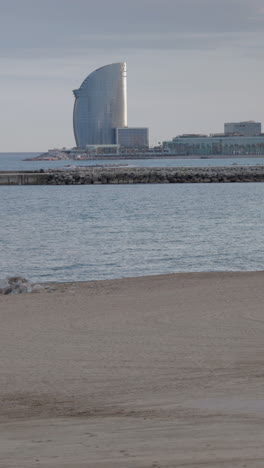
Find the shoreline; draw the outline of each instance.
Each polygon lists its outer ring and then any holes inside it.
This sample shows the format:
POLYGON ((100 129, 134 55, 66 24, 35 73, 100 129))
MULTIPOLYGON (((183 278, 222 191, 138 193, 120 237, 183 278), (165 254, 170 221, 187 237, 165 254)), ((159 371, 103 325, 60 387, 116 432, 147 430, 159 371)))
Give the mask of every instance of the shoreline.
POLYGON ((105 283, 115 283, 146 280, 163 280, 173 278, 182 277, 182 279, 190 277, 201 279, 208 276, 230 276, 237 275, 241 276, 249 274, 264 274, 264 267, 263 270, 228 270, 206 271, 200 271, 188 272, 190 271, 180 272, 166 273, 142 275, 138 276, 132 276, 112 278, 71 281, 56 281, 31 283, 36 284, 51 286, 65 286, 66 288, 71 287, 75 285, 85 286, 89 286, 90 284, 105 283))
POLYGON ((264 434, 259 428, 264 416, 263 382, 264 328, 263 308, 264 296, 264 271, 180 273, 109 280, 67 283, 53 283, 57 289, 49 294, 45 291, 32 294, 0 296, 1 327, 0 332, 1 349, 0 370, 0 466, 31 468, 38 466, 42 468, 137 468, 195 466, 218 468, 240 467, 245 464, 254 468, 260 468, 264 462, 264 434))
POLYGON ((160 159, 164 160, 169 159, 174 159, 178 160, 185 159, 207 159, 211 160, 220 159, 259 159, 264 158, 264 154, 248 155, 237 155, 239 154, 231 155, 185 155, 169 154, 165 153, 159 154, 154 155, 146 155, 142 154, 137 156, 135 155, 104 155, 90 156, 86 158, 77 159, 65 158, 67 159, 54 158, 46 156, 37 156, 33 158, 27 158, 22 161, 66 161, 64 162, 71 161, 77 162, 80 161, 84 161, 117 160, 153 160, 160 159))
MULTIPOLYGON (((243 275, 264 274, 264 267, 263 270, 225 270, 203 271, 186 271, 144 275, 98 279, 65 281, 37 281, 35 282, 25 279, 33 286, 39 285, 43 287, 56 287, 56 291, 62 290, 67 292, 67 289, 75 286, 81 288, 81 287, 99 284, 106 285, 113 283, 114 284, 134 282, 139 281, 165 280, 169 280, 172 278, 187 279, 193 277, 199 279, 216 276, 222 276, 226 277, 230 276, 243 275)), ((35 293, 46 293, 45 288, 38 290, 35 293)), ((12 276, 6 275, 7 278, 11 277, 12 276)), ((33 293, 25 293, 29 295, 33 293)), ((54 292, 55 288, 51 291, 54 292)), ((22 278, 20 275, 18 278, 22 278)), ((21 297, 20 293, 18 296, 21 297)))

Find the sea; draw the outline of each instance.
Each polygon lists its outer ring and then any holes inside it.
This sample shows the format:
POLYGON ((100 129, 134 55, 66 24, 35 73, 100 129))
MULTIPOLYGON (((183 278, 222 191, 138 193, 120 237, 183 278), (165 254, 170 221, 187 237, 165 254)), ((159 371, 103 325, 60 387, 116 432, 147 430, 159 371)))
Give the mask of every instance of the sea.
MULTIPOLYGON (((264 183, 199 184, 162 184, 54 186, 0 186, 1 207, 0 238, 0 278, 19 274, 34 282, 61 282, 98 280, 182 272, 243 271, 264 270, 264 183)), ((129 166, 165 167, 174 166, 196 166, 263 165, 264 159, 255 158, 231 159, 171 159, 112 161, 103 160, 78 162, 78 165, 125 164, 129 166)), ((69 164, 76 165, 75 161, 27 161, 22 160, 40 153, 0 153, 0 170, 26 170, 64 167, 69 164)))

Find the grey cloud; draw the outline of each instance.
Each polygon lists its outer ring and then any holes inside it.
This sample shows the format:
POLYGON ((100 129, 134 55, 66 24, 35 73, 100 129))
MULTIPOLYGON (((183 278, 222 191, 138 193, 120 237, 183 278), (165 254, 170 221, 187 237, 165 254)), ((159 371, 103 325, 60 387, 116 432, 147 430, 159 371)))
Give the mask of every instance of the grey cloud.
POLYGON ((76 37, 70 41, 66 40, 64 44, 57 44, 56 47, 42 46, 30 48, 25 46, 8 49, 0 48, 0 58, 14 60, 34 60, 37 66, 40 61, 44 63, 46 60, 69 61, 80 60, 87 54, 99 57, 99 54, 122 54, 124 59, 130 50, 152 51, 156 50, 181 52, 196 51, 202 52, 222 50, 227 48, 240 53, 248 52, 259 49, 264 50, 263 34, 258 32, 254 33, 220 33, 216 34, 204 33, 176 33, 138 34, 139 35, 127 34, 125 40, 122 40, 122 36, 117 34, 109 35, 86 34, 76 37))
POLYGON ((124 47, 147 48, 210 48, 218 45, 228 39, 230 34, 242 34, 251 32, 264 31, 264 13, 262 0, 136 0, 132 1, 116 0, 48 0, 2 0, 1 5, 0 32, 0 39, 1 49, 5 48, 11 54, 13 50, 26 49, 49 49, 56 52, 71 50, 75 46, 94 48, 124 47), (176 35, 189 34, 190 38, 176 35), (87 37, 86 41, 81 38, 87 37))

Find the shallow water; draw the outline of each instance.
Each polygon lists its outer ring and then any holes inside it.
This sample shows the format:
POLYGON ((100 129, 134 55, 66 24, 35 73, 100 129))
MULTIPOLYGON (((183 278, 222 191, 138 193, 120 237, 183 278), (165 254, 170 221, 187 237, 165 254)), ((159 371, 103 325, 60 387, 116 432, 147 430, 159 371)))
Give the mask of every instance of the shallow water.
POLYGON ((233 184, 186 184, 99 186, 0 186, 1 205, 0 244, 1 277, 19 273, 33 281, 70 281, 115 278, 177 272, 239 270, 264 270, 264 183, 237 183, 233 184))

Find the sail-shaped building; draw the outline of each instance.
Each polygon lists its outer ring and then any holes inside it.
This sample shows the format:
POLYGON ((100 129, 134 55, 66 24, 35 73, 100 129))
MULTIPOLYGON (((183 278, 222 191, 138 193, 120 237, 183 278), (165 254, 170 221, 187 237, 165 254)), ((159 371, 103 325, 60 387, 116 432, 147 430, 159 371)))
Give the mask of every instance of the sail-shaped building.
POLYGON ((79 89, 73 91, 75 98, 73 117, 73 124, 76 143, 77 147, 84 147, 88 145, 110 145, 116 143, 116 128, 123 128, 127 126, 127 97, 126 74, 126 63, 115 63, 104 66, 91 73, 83 82, 79 89))

